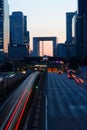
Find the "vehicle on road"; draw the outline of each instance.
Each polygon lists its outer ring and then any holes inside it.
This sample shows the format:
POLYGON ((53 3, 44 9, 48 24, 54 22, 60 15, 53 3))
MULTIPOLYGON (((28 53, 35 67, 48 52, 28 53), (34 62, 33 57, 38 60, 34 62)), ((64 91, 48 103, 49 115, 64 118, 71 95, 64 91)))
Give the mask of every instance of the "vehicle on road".
POLYGON ((67 70, 67 77, 71 79, 74 78, 72 79, 76 78, 75 73, 75 71, 73 70, 67 70))

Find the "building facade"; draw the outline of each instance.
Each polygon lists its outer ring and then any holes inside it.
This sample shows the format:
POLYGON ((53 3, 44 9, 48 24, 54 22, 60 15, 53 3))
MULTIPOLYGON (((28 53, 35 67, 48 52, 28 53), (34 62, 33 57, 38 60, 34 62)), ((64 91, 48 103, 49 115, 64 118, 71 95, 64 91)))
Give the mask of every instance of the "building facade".
POLYGON ((29 45, 30 38, 29 35, 29 31, 27 31, 27 16, 24 16, 24 43, 25 45, 29 45))
POLYGON ((29 56, 29 52, 27 47, 25 46, 27 45, 16 45, 18 46, 14 45, 16 46, 8 46, 8 57, 9 61, 17 61, 25 59, 24 58, 29 56))
POLYGON ((77 11, 75 12, 67 12, 66 15, 66 40, 65 44, 66 50, 66 56, 68 59, 75 56, 76 54, 76 37, 75 39, 76 31, 76 26, 75 28, 76 21, 75 23, 76 19, 77 11))
POLYGON ((19 60, 23 60, 23 58, 29 56, 29 31, 27 31, 27 16, 24 16, 23 13, 18 11, 19 12, 13 12, 11 16, 10 17, 10 38, 9 53, 8 52, 9 59, 10 61, 15 59, 16 61, 19 60))
POLYGON ((78 0, 78 14, 81 16, 83 16, 84 13, 87 17, 87 0, 78 0))
POLYGON ((67 54, 66 47, 64 43, 58 43, 57 46, 57 57, 64 58, 66 58, 67 55, 65 54, 67 54))
MULTIPOLYGON (((40 41, 42 41, 42 44, 43 44, 43 41, 52 41, 52 44, 53 44, 53 56, 56 56, 56 43, 57 43, 57 37, 33 37, 33 53, 32 54, 34 57, 39 57, 40 56, 40 41)), ((42 51, 44 48, 42 47, 42 51)), ((42 45, 43 46, 43 45, 42 45)))
POLYGON ((78 12, 76 24, 76 44, 77 56, 79 56, 83 57, 87 56, 87 1, 85 0, 78 0, 78 12))
POLYGON ((27 18, 28 17, 24 16, 22 12, 13 12, 11 16, 10 17, 10 45, 29 45, 29 32, 27 30, 27 18))
POLYGON ((3 61, 4 59, 4 54, 7 53, 8 53, 8 49, 9 39, 9 8, 8 1, 6 0, 0 0, 0 60, 3 61))
POLYGON ((10 17, 10 44, 13 45, 24 45, 24 20, 23 13, 21 12, 13 12, 11 16, 10 17))
POLYGON ((67 12, 66 15, 66 42, 67 44, 71 44, 72 42, 72 20, 76 12, 67 12))

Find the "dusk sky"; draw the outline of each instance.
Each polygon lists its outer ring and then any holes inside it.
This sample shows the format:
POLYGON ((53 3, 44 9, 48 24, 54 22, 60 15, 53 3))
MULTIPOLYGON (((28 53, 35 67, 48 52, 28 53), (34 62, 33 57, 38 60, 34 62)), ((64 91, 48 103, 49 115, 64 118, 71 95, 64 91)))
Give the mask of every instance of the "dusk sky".
MULTIPOLYGON (((28 29, 30 32, 30 36, 31 40, 30 42, 32 45, 32 37, 37 36, 56 36, 58 38, 58 42, 64 42, 66 39, 66 12, 70 12, 78 10, 77 9, 77 0, 8 0, 9 4, 10 15, 12 11, 21 11, 27 16, 28 22, 28 29)), ((32 49, 32 46, 31 47, 32 49)))

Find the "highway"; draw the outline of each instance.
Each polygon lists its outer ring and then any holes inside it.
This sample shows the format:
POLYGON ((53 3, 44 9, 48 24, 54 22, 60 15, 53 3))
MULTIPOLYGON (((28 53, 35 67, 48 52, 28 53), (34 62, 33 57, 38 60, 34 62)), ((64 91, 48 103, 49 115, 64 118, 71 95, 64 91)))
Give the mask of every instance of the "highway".
POLYGON ((87 87, 85 82, 77 84, 75 80, 72 78, 68 78, 66 73, 61 74, 49 72, 44 76, 43 74, 42 79, 40 74, 38 71, 31 74, 9 97, 0 107, 0 130, 17 130, 21 129, 26 130, 30 129, 31 130, 35 129, 40 130, 87 130, 87 87), (29 109, 29 107, 30 103, 34 100, 31 100, 32 95, 34 95, 34 90, 37 90, 36 95, 33 103, 29 109), (36 85, 35 89, 32 88, 33 85, 38 75, 40 77, 36 80, 39 82, 39 86, 36 85), (28 113, 26 116, 25 112, 27 108, 28 107, 28 113))
POLYGON ((20 125, 20 123, 22 119, 24 113, 29 100, 30 96, 32 92, 32 88, 33 84, 39 73, 40 72, 36 72, 34 73, 33 73, 23 82, 21 86, 17 89, 16 90, 5 102, 0 108, 0 130, 18 130, 20 125))
POLYGON ((46 101, 45 124, 45 130, 87 130, 87 87, 83 84, 76 84, 75 80, 73 79, 69 79, 65 73, 63 74, 59 74, 50 72, 47 76, 46 93, 46 101))

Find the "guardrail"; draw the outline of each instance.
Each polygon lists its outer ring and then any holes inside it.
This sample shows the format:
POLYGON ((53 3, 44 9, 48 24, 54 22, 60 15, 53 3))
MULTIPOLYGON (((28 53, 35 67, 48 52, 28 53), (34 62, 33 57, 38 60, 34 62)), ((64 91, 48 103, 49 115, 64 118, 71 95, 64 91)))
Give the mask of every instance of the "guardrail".
POLYGON ((32 106, 28 119, 28 124, 27 122, 28 125, 26 130, 30 130, 28 129, 32 130, 36 129, 37 130, 44 130, 45 128, 45 89, 46 91, 45 86, 46 88, 45 84, 46 76, 46 72, 44 72, 44 73, 39 79, 39 81, 36 87, 37 91, 36 91, 34 100, 32 106))

